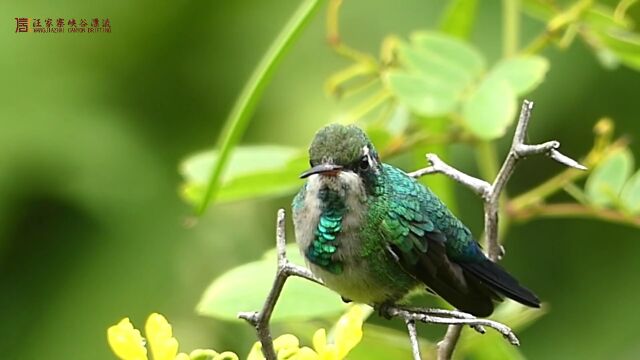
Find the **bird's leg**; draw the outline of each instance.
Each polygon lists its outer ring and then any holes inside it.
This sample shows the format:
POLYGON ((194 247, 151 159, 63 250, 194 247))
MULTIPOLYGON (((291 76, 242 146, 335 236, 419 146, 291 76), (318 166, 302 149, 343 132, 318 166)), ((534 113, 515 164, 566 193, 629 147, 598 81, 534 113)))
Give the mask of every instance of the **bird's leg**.
POLYGON ((395 303, 392 301, 387 301, 373 306, 377 311, 379 316, 380 316, 388 320, 392 319, 392 317, 389 311, 389 308, 394 307, 395 303))

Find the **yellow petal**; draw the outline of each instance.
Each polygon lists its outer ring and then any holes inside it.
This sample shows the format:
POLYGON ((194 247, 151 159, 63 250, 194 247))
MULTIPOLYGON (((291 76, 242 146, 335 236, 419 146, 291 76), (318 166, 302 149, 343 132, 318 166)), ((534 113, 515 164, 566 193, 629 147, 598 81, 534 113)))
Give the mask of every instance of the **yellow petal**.
POLYGON ((319 360, 319 356, 318 355, 315 351, 308 347, 303 347, 299 349, 299 350, 295 355, 288 359, 291 360, 319 360))
POLYGON ((255 342, 251 349, 251 350, 247 358, 247 360, 264 360, 265 358, 263 354, 262 353, 262 346, 260 342, 255 342))
POLYGON ((297 337, 291 334, 284 334, 275 339, 273 343, 276 354, 278 359, 286 359, 294 354, 298 351, 299 347, 299 341, 297 337))
POLYGON ((341 360, 342 358, 338 356, 338 351, 337 347, 333 344, 327 344, 323 351, 319 353, 319 359, 322 360, 341 360))
POLYGON ((178 342, 172 335, 172 330, 171 326, 163 316, 157 313, 153 313, 148 317, 145 327, 145 331, 154 360, 175 360, 178 350, 178 342))
POLYGON ((144 340, 138 330, 134 328, 129 319, 130 318, 124 318, 116 325, 109 327, 107 332, 108 338, 108 342, 113 352, 122 360, 147 360, 147 351, 144 345, 144 340))
POLYGON ((185 353, 179 353, 175 358, 175 360, 190 360, 190 356, 185 353))
POLYGON ((337 355, 339 359, 344 359, 349 352, 361 341, 362 337, 363 314, 364 314, 362 307, 355 305, 350 308, 339 320, 336 326, 335 333, 335 343, 338 351, 337 355))
POLYGON ((214 357, 213 360, 239 360, 238 356, 235 353, 228 351, 221 353, 214 357))
POLYGON ((316 352, 320 353, 319 354, 323 352, 327 344, 327 340, 326 331, 324 328, 321 328, 316 331, 313 336, 312 340, 313 346, 316 352))

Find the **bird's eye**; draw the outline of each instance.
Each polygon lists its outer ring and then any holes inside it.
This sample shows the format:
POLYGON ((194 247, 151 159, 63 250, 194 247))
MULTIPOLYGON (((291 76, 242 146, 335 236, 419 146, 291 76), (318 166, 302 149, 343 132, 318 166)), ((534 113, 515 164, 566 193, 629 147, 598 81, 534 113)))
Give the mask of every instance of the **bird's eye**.
POLYGON ((369 161, 368 156, 364 155, 360 160, 359 167, 360 170, 365 170, 369 169, 370 164, 369 161))

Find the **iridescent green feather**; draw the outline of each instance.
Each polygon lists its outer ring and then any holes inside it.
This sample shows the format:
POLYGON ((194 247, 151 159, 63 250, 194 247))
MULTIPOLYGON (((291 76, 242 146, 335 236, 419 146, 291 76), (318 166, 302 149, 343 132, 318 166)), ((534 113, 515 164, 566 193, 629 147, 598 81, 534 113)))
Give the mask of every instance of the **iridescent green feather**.
POLYGON ((390 244, 399 249, 404 260, 414 265, 420 255, 428 252, 428 245, 426 237, 430 236, 446 241, 447 254, 454 259, 472 258, 478 255, 471 232, 457 219, 453 216, 442 202, 427 188, 423 186, 400 170, 387 164, 382 164, 381 169, 381 196, 371 203, 370 216, 373 223, 378 223, 386 239, 390 244))
POLYGON ((335 274, 340 274, 343 270, 342 263, 332 258, 339 246, 338 241, 336 239, 342 229, 342 220, 346 209, 343 199, 336 193, 327 189, 322 189, 319 195, 323 205, 322 211, 315 233, 315 238, 306 251, 307 258, 313 263, 335 274))

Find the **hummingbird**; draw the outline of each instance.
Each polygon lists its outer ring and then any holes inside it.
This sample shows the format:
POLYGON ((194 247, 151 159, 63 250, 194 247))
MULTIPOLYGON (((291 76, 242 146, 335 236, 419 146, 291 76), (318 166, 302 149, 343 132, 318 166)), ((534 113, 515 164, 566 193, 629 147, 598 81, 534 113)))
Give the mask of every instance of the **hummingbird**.
POLYGON ((343 300, 369 304, 378 307, 404 301, 409 293, 421 288, 438 295, 458 310, 480 317, 489 316, 493 311, 495 302, 507 297, 530 307, 540 307, 540 301, 534 293, 523 286, 500 266, 487 258, 469 229, 457 219, 433 192, 400 169, 380 161, 377 151, 363 130, 354 125, 331 124, 320 129, 316 134, 309 148, 310 168, 299 176, 307 181, 294 198, 292 205, 296 241, 311 271, 323 281, 326 286, 341 295, 343 300))

